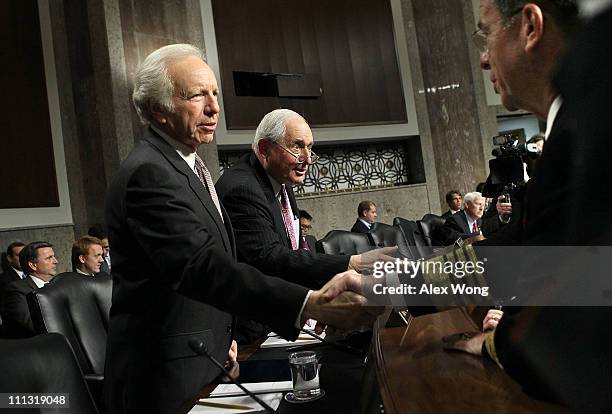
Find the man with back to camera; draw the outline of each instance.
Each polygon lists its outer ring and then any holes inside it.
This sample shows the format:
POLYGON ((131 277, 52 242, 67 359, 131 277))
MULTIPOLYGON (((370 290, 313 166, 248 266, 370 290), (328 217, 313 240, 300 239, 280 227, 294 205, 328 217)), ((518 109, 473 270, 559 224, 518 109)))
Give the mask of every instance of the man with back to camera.
MULTIPOLYGON (((607 170, 607 156, 612 150, 609 137, 612 127, 608 104, 612 98, 612 84, 609 76, 612 66, 608 45, 612 26, 612 11, 610 7, 589 23, 574 40, 574 44, 559 66, 556 78, 552 81, 555 68, 578 21, 575 1, 519 1, 481 0, 479 26, 484 36, 481 52, 481 66, 491 71, 491 78, 507 109, 521 108, 533 111, 541 119, 547 119, 546 148, 527 189, 518 245, 611 245, 612 225, 609 212, 604 206, 610 205, 611 194, 600 189, 609 187, 610 176, 607 170), (589 222, 598 225, 584 225, 584 215, 578 214, 587 199, 599 208, 589 212, 589 222)), ((610 324, 612 312, 609 307, 542 307, 518 308, 501 319, 496 329, 468 340, 457 340, 453 346, 471 353, 487 355, 501 366, 531 394, 537 397, 563 403, 577 412, 610 412, 612 405, 610 375, 612 365, 610 324)))
POLYGON ((110 242, 113 247, 113 297, 110 315, 105 376, 105 400, 107 409, 114 413, 148 412, 155 413, 176 412, 221 372, 208 359, 195 353, 193 346, 201 344, 207 353, 218 360, 226 359, 232 336, 232 313, 249 316, 270 325, 280 334, 289 339, 297 338, 298 329, 309 317, 333 326, 351 329, 372 322, 378 310, 363 308, 364 298, 355 293, 361 289, 361 278, 354 272, 347 272, 334 278, 320 290, 312 291, 278 278, 266 276, 252 267, 236 262, 233 235, 230 219, 219 201, 207 168, 196 152, 197 148, 212 141, 219 114, 217 82, 212 71, 204 61, 202 52, 193 46, 179 44, 162 47, 149 55, 136 72, 133 100, 142 122, 147 126, 144 137, 123 162, 108 192, 106 215, 110 242))
POLYGON ((367 200, 359 203, 357 211, 358 217, 355 222, 350 231, 358 233, 370 233, 373 225, 376 221, 377 217, 377 211, 375 203, 371 201, 367 200))

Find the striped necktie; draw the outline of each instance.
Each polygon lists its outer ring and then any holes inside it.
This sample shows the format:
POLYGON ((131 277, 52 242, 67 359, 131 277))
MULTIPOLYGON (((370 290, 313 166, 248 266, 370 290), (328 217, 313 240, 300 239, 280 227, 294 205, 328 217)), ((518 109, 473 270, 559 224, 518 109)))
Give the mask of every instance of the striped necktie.
POLYGON ((196 152, 195 157, 195 170, 196 174, 204 186, 208 191, 217 210, 220 216, 223 222, 223 216, 221 210, 220 203, 209 171, 202 160, 196 152))

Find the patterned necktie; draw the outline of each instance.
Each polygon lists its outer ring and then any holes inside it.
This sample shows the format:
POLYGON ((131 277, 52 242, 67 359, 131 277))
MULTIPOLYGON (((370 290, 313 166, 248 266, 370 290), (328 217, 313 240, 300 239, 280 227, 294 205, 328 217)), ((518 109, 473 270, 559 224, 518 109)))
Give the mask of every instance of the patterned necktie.
POLYGON ((223 217, 218 197, 209 171, 202 160, 196 152, 195 157, 195 170, 196 174, 211 196, 212 200, 218 211, 222 221, 223 221, 223 217))
POLYGON ((284 183, 281 187, 281 210, 283 219, 291 244, 292 250, 297 250, 298 248, 297 238, 296 237, 293 226, 293 221, 289 209, 289 204, 288 195, 284 183))
POLYGON ((477 221, 474 221, 473 224, 473 229, 472 227, 473 233, 479 232, 479 228, 478 227, 477 221))
POLYGON ((311 250, 308 244, 307 240, 305 236, 303 236, 302 239, 303 246, 303 250, 311 251, 309 250, 311 250))

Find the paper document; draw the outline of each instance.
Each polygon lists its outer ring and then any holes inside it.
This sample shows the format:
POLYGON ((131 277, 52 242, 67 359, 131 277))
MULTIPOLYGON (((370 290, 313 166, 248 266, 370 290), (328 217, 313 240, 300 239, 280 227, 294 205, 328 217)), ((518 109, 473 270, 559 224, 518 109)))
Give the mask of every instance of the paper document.
MULTIPOLYGON (((204 398, 199 400, 200 403, 215 405, 216 406, 195 405, 190 412, 200 414, 213 414, 222 413, 226 414, 241 413, 246 413, 254 411, 261 411, 262 407, 248 395, 244 395, 244 392, 234 384, 220 384, 214 389, 209 398, 204 398), (233 408, 230 406, 240 406, 243 408, 233 408)), ((292 390, 292 381, 281 381, 279 382, 247 383, 243 384, 248 390, 256 394, 261 399, 276 410, 280 404, 284 392, 292 390)))

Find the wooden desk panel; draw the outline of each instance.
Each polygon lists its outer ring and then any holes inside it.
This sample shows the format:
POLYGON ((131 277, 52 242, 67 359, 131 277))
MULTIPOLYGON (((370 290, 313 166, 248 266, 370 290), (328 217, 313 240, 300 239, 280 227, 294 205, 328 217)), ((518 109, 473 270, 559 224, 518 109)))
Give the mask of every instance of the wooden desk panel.
POLYGON ((413 319, 409 327, 383 328, 387 318, 379 319, 374 337, 374 349, 378 378, 386 413, 469 413, 473 412, 518 413, 567 413, 564 408, 532 399, 523 392, 520 386, 492 361, 463 353, 443 350, 442 336, 479 329, 462 309, 454 309, 413 319))

